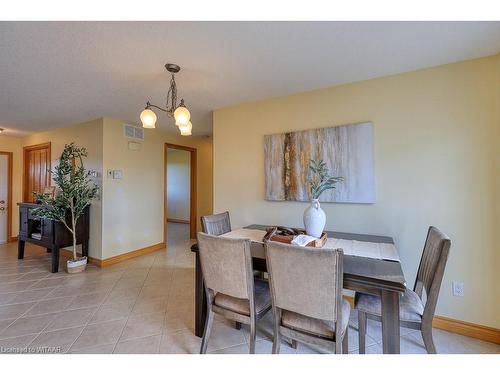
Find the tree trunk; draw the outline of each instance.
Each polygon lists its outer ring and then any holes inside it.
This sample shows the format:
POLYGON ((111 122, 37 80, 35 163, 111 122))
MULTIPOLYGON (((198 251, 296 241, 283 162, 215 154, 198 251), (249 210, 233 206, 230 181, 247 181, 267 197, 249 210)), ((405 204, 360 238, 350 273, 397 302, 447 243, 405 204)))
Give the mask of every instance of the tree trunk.
POLYGON ((73 260, 76 260, 77 258, 76 247, 77 238, 76 240, 76 222, 74 212, 74 208, 73 201, 71 198, 70 206, 71 210, 72 221, 72 225, 73 245, 73 260))
POLYGON ((76 246, 76 238, 75 227, 72 233, 73 237, 73 259, 75 260, 77 259, 76 246))

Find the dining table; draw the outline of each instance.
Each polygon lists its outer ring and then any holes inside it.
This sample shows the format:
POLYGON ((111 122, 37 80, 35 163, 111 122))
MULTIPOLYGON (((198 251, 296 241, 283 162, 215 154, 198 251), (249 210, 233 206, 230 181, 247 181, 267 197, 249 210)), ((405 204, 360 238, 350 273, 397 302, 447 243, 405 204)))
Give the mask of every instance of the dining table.
MULTIPOLYGON (((343 254, 343 289, 379 296, 381 300, 381 316, 383 353, 394 354, 400 354, 400 328, 399 307, 400 295, 406 291, 406 283, 400 262, 386 259, 377 259, 369 257, 343 254)), ((204 329, 207 309, 206 296, 197 243, 191 245, 191 251, 196 252, 195 287, 195 336, 202 337, 204 329)), ((326 231, 327 237, 342 240, 348 240, 378 244, 394 244, 392 237, 386 236, 326 231)), ((267 272, 265 248, 262 242, 251 242, 251 250, 253 269, 257 271, 267 272)), ((270 225, 252 224, 244 228, 263 230, 274 226, 270 225)))

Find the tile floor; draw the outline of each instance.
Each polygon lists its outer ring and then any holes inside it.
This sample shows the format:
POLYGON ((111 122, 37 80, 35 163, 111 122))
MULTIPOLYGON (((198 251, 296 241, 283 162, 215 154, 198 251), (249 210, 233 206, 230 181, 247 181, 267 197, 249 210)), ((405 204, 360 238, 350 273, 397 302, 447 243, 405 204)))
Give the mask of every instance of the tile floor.
MULTIPOLYGON (((169 224, 169 251, 159 251, 102 269, 90 265, 86 272, 76 275, 70 275, 62 271, 56 274, 49 273, 50 258, 43 248, 27 245, 25 260, 17 261, 15 243, 0 246, 0 352, 87 353, 198 353, 201 340, 194 335, 194 255, 189 251, 188 226, 180 224, 169 224)), ((238 332, 229 321, 219 318, 215 322, 208 348, 209 353, 248 353, 248 329, 244 327, 238 332)), ((439 330, 434 331, 438 353, 500 353, 500 346, 439 330)), ((269 313, 259 326, 256 352, 261 353, 271 353, 272 318, 269 313)), ((418 332, 402 329, 401 353, 425 353, 421 337, 418 332)), ((381 353, 381 332, 379 323, 370 322, 368 326, 367 353, 381 353)), ((358 352, 356 321, 356 312, 352 313, 349 331, 349 353, 358 352)), ((318 353, 317 349, 301 344, 296 351, 283 343, 281 353, 318 353)))

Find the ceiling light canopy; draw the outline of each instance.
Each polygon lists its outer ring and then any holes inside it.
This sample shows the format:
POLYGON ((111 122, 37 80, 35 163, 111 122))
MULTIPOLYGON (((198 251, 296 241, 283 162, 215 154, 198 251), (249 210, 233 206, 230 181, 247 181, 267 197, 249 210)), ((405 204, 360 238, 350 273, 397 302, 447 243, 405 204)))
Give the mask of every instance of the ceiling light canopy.
POLYGON ((144 128, 155 128, 157 117, 152 108, 155 108, 167 113, 168 116, 175 118, 175 123, 179 128, 181 135, 187 136, 191 135, 192 126, 190 113, 184 103, 184 99, 181 99, 180 104, 177 106, 177 89, 174 75, 180 71, 180 67, 175 64, 166 64, 165 67, 171 74, 170 86, 167 94, 166 107, 165 108, 152 104, 148 101, 144 110, 141 112, 140 117, 142 124, 144 128))

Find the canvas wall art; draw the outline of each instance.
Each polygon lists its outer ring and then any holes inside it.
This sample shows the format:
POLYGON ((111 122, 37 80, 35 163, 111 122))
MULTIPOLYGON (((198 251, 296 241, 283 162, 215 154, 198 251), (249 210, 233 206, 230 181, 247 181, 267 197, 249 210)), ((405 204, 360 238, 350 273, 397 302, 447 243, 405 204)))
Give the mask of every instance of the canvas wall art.
POLYGON ((343 177, 343 181, 338 183, 336 189, 322 192, 319 201, 326 202, 357 203, 375 203, 375 195, 373 126, 371 122, 278 134, 266 135, 264 140, 265 158, 265 199, 272 201, 310 201, 309 181, 310 175, 309 164, 311 160, 322 160, 326 163, 330 175, 343 177))

